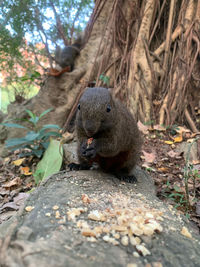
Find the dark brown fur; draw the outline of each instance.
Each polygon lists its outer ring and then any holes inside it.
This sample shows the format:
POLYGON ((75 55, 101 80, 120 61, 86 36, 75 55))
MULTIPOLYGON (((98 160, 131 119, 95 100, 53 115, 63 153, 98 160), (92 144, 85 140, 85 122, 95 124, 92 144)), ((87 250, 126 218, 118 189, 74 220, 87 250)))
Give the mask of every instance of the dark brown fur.
POLYGON ((79 36, 75 43, 70 46, 66 46, 62 49, 58 46, 57 46, 55 54, 55 59, 56 63, 60 65, 63 68, 70 67, 70 71, 73 71, 74 67, 74 64, 75 60, 80 53, 80 49, 83 42, 83 40, 82 36, 79 36))
POLYGON ((89 168, 93 162, 97 162, 101 168, 105 171, 113 173, 118 176, 128 178, 132 177, 130 174, 138 159, 141 146, 141 136, 136 123, 132 115, 122 103, 112 97, 108 89, 98 87, 100 88, 89 88, 85 91, 80 100, 79 108, 76 119, 76 129, 78 141, 78 155, 80 166, 84 166, 83 168, 89 168), (94 141, 89 148, 90 149, 89 154, 86 146, 88 138, 90 138, 92 137, 94 141))

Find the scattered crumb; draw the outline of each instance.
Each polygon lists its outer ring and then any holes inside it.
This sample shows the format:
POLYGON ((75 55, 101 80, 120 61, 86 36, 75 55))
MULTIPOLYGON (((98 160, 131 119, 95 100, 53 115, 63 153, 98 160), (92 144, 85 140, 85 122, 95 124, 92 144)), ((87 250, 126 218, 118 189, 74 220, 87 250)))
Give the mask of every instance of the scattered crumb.
POLYGON ((86 204, 90 204, 91 202, 91 201, 87 194, 83 194, 81 198, 83 203, 86 204))
POLYGON ((69 220, 75 221, 76 217, 77 217, 82 213, 86 211, 85 209, 81 208, 73 208, 67 212, 68 217, 68 221, 69 220))
MULTIPOLYGON (((136 204, 130 197, 120 194, 110 195, 110 199, 107 199, 108 203, 112 203, 103 210, 92 209, 94 200, 85 194, 81 196, 81 201, 90 204, 87 208, 73 208, 67 212, 68 220, 75 222, 77 227, 83 236, 87 237, 89 242, 96 242, 97 238, 114 245, 120 245, 126 246, 130 245, 137 249, 133 255, 136 257, 150 255, 151 253, 142 242, 140 237, 144 236, 151 237, 154 235, 163 231, 163 227, 159 224, 162 220, 163 212, 159 210, 149 207, 148 204, 144 205, 142 201, 138 199, 136 204), (90 210, 88 217, 89 221, 80 220, 76 222, 76 218, 83 212, 85 212, 89 209, 90 210)), ((99 201, 97 198, 97 204, 99 201)))
POLYGON ((121 240, 121 244, 124 246, 128 246, 129 242, 129 239, 127 235, 126 235, 122 237, 121 240))
POLYGON ((56 211, 55 216, 56 219, 60 219, 61 215, 60 217, 60 212, 58 211, 56 211))
POLYGON ((144 256, 151 255, 150 251, 144 246, 142 245, 136 245, 136 248, 138 252, 139 252, 144 256))
POLYGON ((96 238, 92 236, 93 237, 89 237, 86 239, 90 242, 97 242, 97 239, 96 238))
POLYGON ((181 231, 181 234, 189 238, 192 238, 192 236, 186 227, 183 227, 181 231))
POLYGON ((59 224, 65 224, 66 222, 66 216, 63 216, 61 220, 58 221, 59 224))
POLYGON ((134 251, 133 254, 133 256, 139 258, 140 256, 138 252, 134 251))
POLYGON ((88 216, 88 219, 96 221, 106 221, 106 217, 100 212, 97 210, 93 210, 95 211, 90 212, 88 216))
POLYGON ((119 245, 119 242, 113 238, 107 235, 106 234, 103 238, 104 241, 110 243, 114 245, 119 245))
POLYGON ((58 210, 59 208, 59 206, 55 205, 51 208, 54 210, 58 210))
POLYGON ((83 229, 81 233, 82 233, 83 236, 88 237, 96 237, 96 235, 95 231, 90 229, 91 228, 85 228, 87 229, 83 229))
POLYGON ((25 210, 28 212, 32 211, 34 208, 34 206, 28 206, 24 208, 26 209, 25 210))

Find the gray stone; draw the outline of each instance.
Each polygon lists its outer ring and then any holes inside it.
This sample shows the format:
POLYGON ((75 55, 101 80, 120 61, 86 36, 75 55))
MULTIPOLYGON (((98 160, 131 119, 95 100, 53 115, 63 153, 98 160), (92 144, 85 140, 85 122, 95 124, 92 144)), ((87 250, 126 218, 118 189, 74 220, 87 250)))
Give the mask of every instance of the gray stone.
POLYGON ((178 267, 187 266, 193 267, 200 266, 200 238, 195 233, 189 223, 188 224, 174 211, 170 211, 167 206, 156 198, 152 179, 143 171, 138 168, 135 171, 135 175, 138 179, 138 184, 122 183, 113 176, 97 171, 86 171, 72 172, 64 171, 54 175, 45 180, 35 191, 31 193, 24 206, 33 206, 34 210, 27 212, 23 207, 18 215, 0 226, 0 242, 1 248, 0 253, 2 266, 16 267, 27 266, 58 267, 73 266, 126 266, 130 263, 135 263, 139 267, 145 266, 148 263, 162 262, 162 266, 174 266, 178 267), (120 245, 116 246, 105 242, 101 238, 97 238, 97 242, 89 242, 87 238, 82 236, 75 222, 68 220, 67 213, 71 208, 87 207, 87 211, 81 214, 77 220, 81 219, 89 223, 88 214, 91 210, 104 210, 112 207, 112 200, 114 196, 127 196, 132 200, 130 205, 137 206, 139 202, 145 207, 148 206, 163 212, 164 219, 161 223, 163 230, 160 234, 155 234, 149 238, 144 238, 145 246, 150 250, 151 255, 137 258, 132 256, 133 248, 131 245, 125 246, 120 245), (187 238, 180 233, 183 226, 186 226, 192 235, 192 238, 187 238), (92 199, 97 200, 85 205, 82 200, 82 196, 87 194, 92 199), (52 207, 56 205, 60 208, 58 209, 63 220, 57 219, 55 217, 56 210, 52 207))

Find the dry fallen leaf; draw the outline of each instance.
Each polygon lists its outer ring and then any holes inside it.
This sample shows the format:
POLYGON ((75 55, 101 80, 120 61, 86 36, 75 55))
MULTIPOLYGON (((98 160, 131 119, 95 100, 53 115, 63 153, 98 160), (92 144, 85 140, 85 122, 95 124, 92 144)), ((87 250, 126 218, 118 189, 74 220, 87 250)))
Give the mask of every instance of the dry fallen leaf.
POLYGON ((23 158, 16 160, 12 162, 15 166, 20 166, 23 162, 25 159, 26 158, 23 158))
POLYGON ((148 134, 149 133, 148 128, 150 128, 146 125, 145 125, 140 121, 138 121, 137 125, 140 131, 144 134, 148 134))
POLYGON ((18 177, 17 177, 12 180, 2 185, 2 187, 7 188, 7 189, 16 186, 14 187, 20 186, 22 182, 20 178, 18 177))
POLYGON ((174 138, 173 137, 174 143, 182 142, 183 140, 182 134, 180 134, 180 135, 174 138))
POLYGON ((17 206, 16 203, 12 202, 9 202, 5 204, 0 208, 0 210, 6 209, 11 210, 18 210, 19 208, 18 204, 17 206))
POLYGON ((23 174, 29 176, 27 175, 32 175, 32 172, 29 172, 30 168, 28 167, 21 167, 20 169, 22 173, 23 174))
POLYGON ((192 132, 188 129, 184 127, 180 126, 178 126, 176 130, 177 133, 181 133, 179 134, 186 132, 184 133, 189 133, 192 132))
POLYGON ((173 141, 164 141, 164 143, 171 145, 173 144, 173 141))
POLYGON ((8 158, 7 156, 4 160, 4 162, 9 162, 10 160, 9 156, 8 158))
POLYGON ((154 130, 161 131, 166 131, 166 128, 161 125, 154 125, 153 128, 154 130))
POLYGON ((168 152, 167 155, 172 158, 174 158, 180 155, 180 153, 176 152, 175 152, 172 150, 168 152))
POLYGON ((156 157, 155 154, 156 153, 148 153, 143 150, 142 153, 143 151, 144 157, 145 162, 149 163, 153 163, 154 162, 156 157))
POLYGON ((165 167, 161 167, 157 169, 159 172, 165 172, 163 173, 169 172, 169 168, 165 167))

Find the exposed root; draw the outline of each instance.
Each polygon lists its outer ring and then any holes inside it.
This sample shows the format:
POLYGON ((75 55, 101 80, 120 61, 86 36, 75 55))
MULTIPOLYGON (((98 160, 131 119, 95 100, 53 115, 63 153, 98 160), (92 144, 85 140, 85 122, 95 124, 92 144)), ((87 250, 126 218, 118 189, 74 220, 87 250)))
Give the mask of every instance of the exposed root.
POLYGON ((193 120, 192 119, 189 113, 188 109, 186 109, 185 112, 185 114, 187 121, 191 128, 194 133, 197 133, 198 131, 193 120))
MULTIPOLYGON (((96 49, 96 56, 93 62, 93 66, 89 69, 83 78, 85 82, 83 87, 80 86, 80 93, 77 97, 67 122, 69 125, 70 118, 74 114, 76 105, 84 86, 94 81, 96 86, 101 86, 114 87, 113 93, 126 102, 136 119, 144 121, 158 120, 160 124, 171 125, 175 123, 186 123, 194 132, 198 132, 195 123, 195 114, 194 107, 200 103, 200 96, 196 101, 195 99, 200 83, 199 69, 200 39, 199 31, 200 15, 200 0, 196 1, 194 0, 170 1, 170 8, 167 0, 161 1, 150 0, 142 1, 136 0, 132 1, 114 0, 110 5, 109 15, 104 23, 104 29, 101 34, 99 45, 96 49), (110 84, 106 84, 99 78, 101 74, 109 76, 110 84), (153 106, 153 100, 159 101, 159 105, 153 106)), ((88 36, 90 36, 99 17, 105 9, 106 1, 97 0, 93 15, 87 28, 88 36)))

